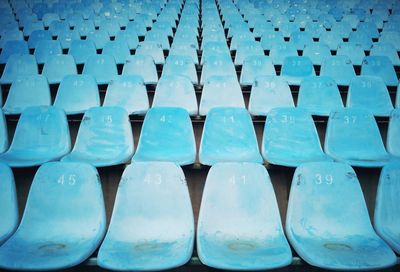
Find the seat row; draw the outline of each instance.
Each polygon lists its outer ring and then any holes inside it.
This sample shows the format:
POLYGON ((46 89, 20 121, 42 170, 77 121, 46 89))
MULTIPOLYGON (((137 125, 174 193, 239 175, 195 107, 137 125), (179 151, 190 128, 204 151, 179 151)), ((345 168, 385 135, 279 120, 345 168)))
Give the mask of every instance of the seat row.
MULTIPOLYGON (((365 201, 357 175, 351 167, 343 163, 323 162, 313 162, 300 165, 294 173, 290 193, 284 233, 276 199, 269 175, 264 167, 255 163, 232 162, 216 164, 209 170, 202 198, 196 233, 197 253, 202 263, 215 268, 237 270, 251 270, 272 269, 286 266, 292 263, 292 254, 288 240, 294 249, 307 263, 321 268, 343 270, 366 270, 388 268, 396 263, 396 256, 393 251, 400 253, 400 215, 398 195, 400 191, 400 163, 389 164, 383 168, 379 182, 374 217, 374 228, 371 224, 365 201)), ((0 223, 0 268, 16 270, 48 270, 63 269, 77 265, 89 258, 100 245, 96 263, 105 269, 142 271, 170 269, 187 263, 192 255, 195 237, 194 218, 186 179, 181 167, 169 162, 136 162, 126 167, 119 184, 110 224, 106 233, 105 210, 99 176, 95 168, 85 163, 50 162, 40 166, 33 180, 22 219, 18 227, 18 213, 14 180, 11 169, 0 163, 2 181, 0 193, 1 215, 3 219, 0 223)))

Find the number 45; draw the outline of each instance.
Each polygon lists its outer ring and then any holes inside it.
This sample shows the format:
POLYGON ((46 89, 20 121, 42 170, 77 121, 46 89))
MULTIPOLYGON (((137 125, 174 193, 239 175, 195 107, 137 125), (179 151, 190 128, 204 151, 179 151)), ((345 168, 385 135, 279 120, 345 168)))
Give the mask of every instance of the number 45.
POLYGON ((67 179, 65 176, 66 175, 59 176, 61 177, 57 180, 57 184, 58 183, 62 185, 67 184, 67 185, 71 185, 71 186, 75 185, 76 181, 76 175, 74 174, 70 174, 72 175, 67 175, 67 179))

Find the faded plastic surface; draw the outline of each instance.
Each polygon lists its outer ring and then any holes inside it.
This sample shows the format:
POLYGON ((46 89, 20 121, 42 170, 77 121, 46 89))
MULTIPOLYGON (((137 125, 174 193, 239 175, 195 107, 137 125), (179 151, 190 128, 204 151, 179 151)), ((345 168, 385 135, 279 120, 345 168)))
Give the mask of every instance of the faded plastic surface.
POLYGON ((155 64, 153 58, 149 55, 141 55, 135 54, 137 55, 130 56, 124 66, 123 70, 122 75, 134 75, 141 76, 143 79, 145 84, 157 84, 158 80, 158 76, 155 64))
POLYGON ((253 85, 255 80, 259 76, 275 76, 276 72, 272 62, 269 57, 265 56, 250 56, 245 58, 243 64, 240 79, 240 85, 253 85))

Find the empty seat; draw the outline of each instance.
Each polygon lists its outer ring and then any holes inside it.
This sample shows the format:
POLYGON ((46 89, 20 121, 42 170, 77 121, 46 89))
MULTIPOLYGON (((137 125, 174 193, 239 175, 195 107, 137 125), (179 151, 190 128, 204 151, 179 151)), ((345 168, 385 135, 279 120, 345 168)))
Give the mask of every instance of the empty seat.
POLYGON ((95 55, 88 57, 83 70, 83 74, 88 74, 93 76, 96 80, 97 84, 108 84, 114 79, 118 76, 117 68, 114 57, 109 55, 101 54, 103 55, 95 55))
POLYGON ((13 29, 11 30, 7 30, 2 33, 0 40, 0 48, 3 48, 5 44, 7 41, 16 40, 22 40, 24 39, 22 31, 21 31, 17 29, 13 29))
POLYGON ((145 85, 142 77, 135 75, 122 75, 124 76, 119 76, 115 79, 111 81, 107 88, 103 106, 118 106, 123 108, 127 111, 129 115, 134 114, 145 114, 149 107, 149 102, 145 85))
POLYGON ((305 162, 331 160, 323 153, 315 125, 311 115, 304 109, 289 107, 291 108, 274 108, 269 112, 265 123, 262 147, 262 153, 264 158, 268 163, 291 167, 295 167, 305 162))
POLYGON ((129 57, 125 64, 123 68, 122 75, 134 75, 141 76, 143 79, 145 84, 157 84, 158 78, 157 70, 153 58, 149 55, 134 55, 129 57))
POLYGON ((398 197, 400 193, 400 180, 399 176, 400 170, 400 164, 398 163, 392 163, 384 166, 381 172, 376 197, 374 217, 374 224, 376 231, 391 247, 398 255, 400 252, 400 226, 399 222, 400 216, 399 201, 398 197))
POLYGON ((9 58, 5 67, 2 75, 0 81, 1 84, 11 84, 15 80, 20 77, 32 75, 38 75, 38 68, 35 57, 32 55, 25 54, 21 55, 15 54, 9 58))
POLYGON ((17 227, 19 218, 18 211, 18 206, 17 197, 13 173, 11 169, 6 165, 0 162, 0 177, 1 181, 0 186, 0 204, 2 208, 0 211, 0 216, 2 220, 0 224, 0 246, 13 234, 17 227))
POLYGON ((201 64, 203 64, 205 60, 206 59, 210 56, 215 55, 219 56, 220 55, 225 55, 230 57, 231 56, 230 51, 227 45, 226 41, 211 41, 206 43, 205 43, 202 50, 201 64))
POLYGON ((198 107, 195 90, 190 78, 184 76, 176 75, 163 75, 160 79, 157 85, 152 105, 154 107, 178 107, 186 109, 190 115, 198 115, 198 107))
POLYGON ((78 40, 81 38, 79 32, 75 30, 67 30, 69 31, 62 32, 57 36, 57 40, 60 42, 62 49, 68 49, 70 48, 73 41, 78 40))
POLYGON ((260 43, 255 41, 243 41, 238 44, 238 46, 235 57, 234 64, 237 65, 243 65, 243 63, 246 58, 246 57, 253 56, 264 56, 264 52, 262 48, 260 43))
POLYGON ((197 65, 200 63, 199 62, 195 45, 192 44, 180 43, 176 41, 174 41, 169 52, 170 55, 175 55, 190 56, 195 64, 197 65))
POLYGON ((31 186, 21 223, 14 235, 0 247, 0 267, 5 269, 22 270, 48 270, 63 269, 74 266, 84 261, 94 252, 101 242, 105 233, 106 225, 104 202, 98 174, 95 168, 87 164, 51 162, 45 164, 38 169, 31 186))
POLYGON ((182 265, 189 261, 192 255, 194 239, 194 221, 190 198, 184 174, 181 168, 171 162, 135 162, 125 169, 119 186, 108 232, 100 248, 97 261, 101 268, 116 270, 132 270, 139 271, 171 269, 182 265))
POLYGON ((196 156, 196 148, 194 134, 189 114, 185 109, 169 107, 153 107, 148 112, 145 117, 136 153, 132 161, 169 161, 181 165, 186 165, 194 163, 196 156))
POLYGON ((0 161, 5 163, 12 167, 28 167, 40 165, 49 161, 57 160, 69 152, 71 147, 69 130, 66 116, 63 110, 56 107, 46 106, 40 106, 36 107, 30 107, 23 111, 16 127, 15 133, 10 147, 7 152, 0 155, 0 161))
POLYGON ((329 116, 331 111, 336 110, 343 108, 343 103, 338 87, 336 83, 332 78, 325 76, 315 76, 306 78, 301 82, 298 96, 297 107, 305 109, 313 115, 325 116, 329 116))
POLYGON ((197 251, 201 262, 208 266, 221 269, 238 270, 258 270, 279 268, 290 264, 292 260, 292 254, 288 243, 284 235, 275 194, 267 171, 262 165, 251 163, 229 162, 231 163, 218 163, 212 166, 208 174, 203 194, 198 221, 197 238, 197 251))
POLYGON ((281 71, 281 77, 285 80, 291 85, 300 85, 301 81, 305 78, 311 76, 315 76, 315 72, 310 58, 302 56, 291 56, 284 59, 281 71))
POLYGON ((100 106, 100 100, 98 88, 96 81, 93 76, 89 75, 75 75, 71 74, 66 76, 62 79, 58 88, 57 95, 54 102, 54 106, 60 107, 65 111, 67 115, 72 114, 82 114, 87 110, 92 107, 100 106))
POLYGON ((245 105, 243 96, 242 91, 236 76, 213 76, 208 78, 208 80, 204 84, 199 109, 199 115, 207 115, 210 109, 217 107, 240 107, 245 108, 245 105))
POLYGON ((369 56, 364 58, 362 65, 361 71, 361 75, 365 75, 376 76, 381 77, 384 81, 386 85, 391 86, 398 86, 398 79, 393 65, 388 57, 384 56, 369 56))
POLYGON ((335 80, 336 84, 341 85, 349 85, 351 81, 356 75, 354 70, 353 65, 349 57, 340 55, 342 56, 333 56, 325 58, 321 66, 320 75, 323 76, 329 76, 335 80))
POLYGON ((29 54, 29 51, 28 46, 26 42, 22 40, 10 40, 12 41, 7 41, 3 47, 0 56, 0 64, 3 64, 7 63, 11 55, 16 54, 21 55, 25 54, 29 54))
POLYGON ((280 77, 276 76, 258 76, 255 80, 252 86, 249 102, 249 112, 253 115, 257 115, 266 116, 271 109, 278 107, 294 107, 294 103, 290 88, 286 81, 280 77))
POLYGON ((326 44, 322 43, 312 43, 306 45, 303 51, 303 56, 308 57, 309 57, 312 62, 313 65, 321 65, 324 59, 327 57, 331 56, 331 53, 329 48, 326 44))
POLYGON ((94 42, 90 40, 73 40, 70 46, 70 48, 68 54, 73 56, 76 64, 85 64, 88 58, 93 55, 96 55, 96 48, 94 42))
POLYGON ((35 56, 38 64, 44 64, 46 61, 48 57, 56 55, 62 54, 62 49, 60 44, 59 41, 47 40, 43 40, 38 42, 35 51, 35 56))
POLYGON ((185 76, 189 78, 193 84, 197 84, 198 82, 196 69, 193 61, 191 57, 190 56, 180 55, 169 55, 167 59, 166 58, 166 63, 164 67, 163 66, 162 76, 169 75, 181 76, 185 76))
POLYGON ((387 88, 384 82, 381 78, 373 76, 359 76, 352 79, 347 97, 346 107, 353 108, 357 108, 364 109, 370 111, 373 115, 378 116, 389 116, 393 109, 393 105, 387 88))
POLYGON ((123 108, 117 107, 94 107, 86 111, 81 122, 74 147, 70 154, 64 157, 61 161, 79 161, 89 163, 96 167, 101 167, 122 164, 128 162, 132 157, 134 150, 134 145, 131 125, 129 121, 129 117, 127 113, 123 108))
POLYGON ((325 152, 330 156, 336 160, 345 162, 353 166, 366 167, 380 167, 387 163, 389 156, 386 151, 376 122, 372 114, 368 111, 361 109, 344 109, 336 111, 332 111, 329 117, 325 139, 325 152))
POLYGON ((387 151, 398 159, 400 158, 400 109, 396 109, 391 112, 390 118, 389 125, 387 133, 387 142, 386 140, 387 151))
POLYGON ((313 38, 311 32, 305 31, 295 31, 290 34, 290 43, 294 44, 297 50, 302 50, 307 46, 305 45, 313 44, 313 38))
POLYGON ((336 32, 330 31, 323 31, 321 35, 320 34, 319 42, 321 42, 327 45, 330 49, 331 50, 337 50, 339 44, 343 42, 343 40, 340 34, 336 32))
POLYGON ((236 77, 236 72, 235 67, 232 61, 230 56, 224 55, 211 55, 205 59, 203 64, 200 82, 202 85, 206 83, 209 78, 209 77, 216 76, 229 76, 236 77))
POLYGON ((357 30, 350 33, 348 42, 355 43, 361 45, 362 49, 367 51, 371 49, 373 43, 372 41, 372 37, 366 32, 361 30, 357 30))
POLYGON ((154 29, 149 31, 148 31, 145 36, 145 41, 148 41, 155 42, 161 45, 162 49, 165 50, 169 50, 170 48, 169 40, 168 38, 168 34, 156 29, 154 29))
POLYGON ((127 44, 129 49, 132 50, 136 49, 139 43, 138 34, 134 31, 126 30, 122 30, 118 32, 115 38, 115 41, 128 43, 127 44))
POLYGON ((271 49, 275 44, 279 44, 284 42, 284 38, 281 32, 273 31, 267 31, 262 34, 261 41, 261 46, 262 46, 264 50, 271 50, 271 49))
POLYGON ((297 51, 294 45, 290 43, 286 42, 281 42, 281 43, 273 45, 270 51, 269 55, 272 61, 275 65, 281 65, 284 63, 284 59, 289 56, 298 56, 297 51))
POLYGON ((259 76, 272 76, 276 75, 275 69, 270 58, 266 56, 250 56, 246 57, 243 63, 242 69, 240 77, 240 85, 252 85, 255 79, 259 76))
POLYGON ((351 61, 354 65, 362 65, 362 62, 365 56, 365 53, 362 47, 359 43, 351 42, 344 42, 339 44, 337 51, 337 55, 339 55, 348 56, 351 61))
POLYGON ((400 59, 395 47, 390 43, 386 42, 380 42, 374 44, 370 52, 370 56, 385 56, 389 58, 393 65, 398 66, 400 66, 400 59))
POLYGON ((43 40, 51 41, 52 39, 52 35, 49 31, 41 30, 34 30, 29 36, 28 43, 29 49, 35 49, 40 41, 45 41, 43 40))
POLYGON ((153 60, 154 60, 155 64, 163 64, 165 63, 163 50, 161 45, 159 43, 151 41, 145 41, 138 44, 135 54, 142 55, 148 55, 152 56, 153 60))
POLYGON ((113 56, 115 60, 116 64, 124 64, 129 57, 130 55, 130 50, 126 41, 122 41, 119 40, 115 41, 108 41, 105 45, 103 49, 102 54, 113 56))
POLYGON ((346 164, 329 162, 313 162, 304 164, 297 168, 291 185, 286 222, 286 233, 291 244, 302 259, 311 265, 326 269, 345 270, 368 270, 384 268, 394 265, 396 261, 396 257, 392 251, 375 232, 371 224, 364 198, 357 176, 353 169, 346 164))
POLYGON ((51 106, 51 98, 50 89, 46 77, 42 75, 31 75, 29 76, 25 76, 17 77, 13 82, 10 88, 7 98, 3 107, 4 114, 21 114, 27 107, 34 106, 51 106))
POLYGON ((247 162, 262 163, 263 161, 259 151, 258 145, 254 129, 250 115, 245 108, 224 107, 226 108, 217 108, 211 109, 206 118, 200 145, 199 158, 201 164, 208 165, 213 165, 218 162, 247 162))
POLYGON ((94 30, 89 32, 86 36, 87 36, 86 40, 93 41, 96 49, 103 49, 107 42, 110 41, 109 35, 107 31, 103 29, 97 29, 99 30, 94 30))
POLYGON ((73 56, 69 55, 53 55, 46 58, 42 73, 45 77, 46 76, 49 84, 56 84, 60 83, 65 76, 69 75, 73 75, 77 74, 77 68, 73 56))

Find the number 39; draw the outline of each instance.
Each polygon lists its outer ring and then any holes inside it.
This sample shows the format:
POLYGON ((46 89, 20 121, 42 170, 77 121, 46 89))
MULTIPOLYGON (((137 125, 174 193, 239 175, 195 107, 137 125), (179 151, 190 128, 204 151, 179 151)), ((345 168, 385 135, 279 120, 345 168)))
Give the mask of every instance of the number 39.
POLYGON ((320 174, 316 174, 315 176, 316 180, 315 182, 316 184, 320 184, 324 183, 329 185, 333 183, 333 176, 331 175, 326 175, 324 176, 320 174))

